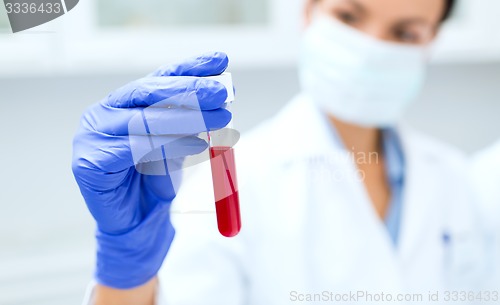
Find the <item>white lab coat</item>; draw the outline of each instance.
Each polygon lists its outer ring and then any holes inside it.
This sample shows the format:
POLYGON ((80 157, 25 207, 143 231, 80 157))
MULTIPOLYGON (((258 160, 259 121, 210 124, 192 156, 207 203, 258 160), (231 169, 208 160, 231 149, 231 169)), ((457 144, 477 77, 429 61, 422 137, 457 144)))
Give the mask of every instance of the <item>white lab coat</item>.
POLYGON ((479 205, 483 223, 485 226, 490 248, 488 250, 489 258, 492 264, 489 269, 492 273, 491 287, 500 288, 500 141, 491 147, 473 156, 470 169, 473 183, 476 194, 479 199, 479 205))
MULTIPOLYGON (((403 211, 399 247, 394 247, 383 223, 377 216, 362 183, 356 178, 354 165, 333 139, 330 127, 321 112, 304 96, 299 96, 275 117, 248 134, 235 148, 239 183, 242 223, 241 234, 231 239, 221 237, 217 230, 209 163, 204 164, 186 180, 173 206, 173 217, 177 235, 160 273, 161 295, 157 303, 168 305, 202 304, 207 305, 252 305, 297 303, 299 294, 332 293, 336 294, 363 291, 374 294, 423 293, 423 304, 427 300, 429 291, 443 291, 451 287, 471 288, 482 277, 484 252, 475 211, 471 204, 469 188, 465 180, 466 163, 464 157, 453 149, 404 127, 398 128, 406 160, 406 186, 404 190, 403 211)), ((341 304, 360 303, 366 299, 350 300, 341 304)))

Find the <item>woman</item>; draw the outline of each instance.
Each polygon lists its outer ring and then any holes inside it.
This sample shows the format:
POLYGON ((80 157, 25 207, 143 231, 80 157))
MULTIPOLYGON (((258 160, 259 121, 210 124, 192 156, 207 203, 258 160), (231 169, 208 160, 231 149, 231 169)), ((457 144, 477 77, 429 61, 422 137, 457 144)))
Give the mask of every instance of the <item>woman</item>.
MULTIPOLYGON (((75 139, 74 173, 87 203, 98 224, 97 284, 92 293, 95 304, 276 304, 286 304, 300 301, 319 302, 340 300, 346 303, 385 301, 405 303, 429 301, 429 291, 438 293, 439 301, 454 301, 444 290, 453 287, 471 288, 481 275, 481 255, 476 222, 464 178, 464 163, 461 153, 397 123, 404 109, 415 97, 423 82, 428 48, 452 8, 454 0, 309 0, 305 9, 306 24, 299 67, 302 93, 279 114, 246 136, 237 147, 237 163, 243 224, 241 235, 229 240, 218 235, 213 214, 180 215, 174 224, 177 233, 171 249, 174 232, 170 223, 169 204, 175 197, 180 209, 205 210, 214 204, 208 165, 184 182, 180 195, 175 192, 178 180, 173 176, 146 176, 136 172, 127 139, 126 122, 139 110, 184 92, 196 92, 207 129, 222 128, 231 118, 221 106, 228 93, 215 84, 192 77, 221 74, 227 66, 227 58, 221 53, 204 56, 189 62, 160 69, 146 78, 120 89, 85 114, 80 132, 75 139), (156 276, 166 254, 163 270, 156 276)), ((190 124, 189 117, 182 122, 168 107, 168 114, 143 128, 139 135, 186 134, 178 129, 190 124)), ((192 139, 183 146, 204 150, 204 144, 192 139)), ((165 150, 173 146, 165 139, 165 150)))

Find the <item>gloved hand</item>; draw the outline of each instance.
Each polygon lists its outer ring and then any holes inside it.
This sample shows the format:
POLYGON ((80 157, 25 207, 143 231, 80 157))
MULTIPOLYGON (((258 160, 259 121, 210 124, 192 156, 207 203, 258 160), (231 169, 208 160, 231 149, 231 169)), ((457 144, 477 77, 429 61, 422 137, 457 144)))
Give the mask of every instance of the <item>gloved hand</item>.
POLYGON ((174 236, 174 230, 170 222, 169 209, 180 181, 180 172, 172 169, 179 169, 184 157, 204 151, 209 146, 205 141, 196 137, 198 133, 222 128, 228 124, 232 114, 222 107, 227 95, 225 87, 216 81, 200 78, 204 76, 220 75, 228 65, 227 55, 220 53, 210 53, 175 65, 168 65, 143 78, 128 84, 112 93, 99 103, 90 107, 84 114, 73 144, 73 172, 87 205, 96 222, 97 255, 96 280, 102 285, 122 289, 132 288, 147 282, 156 275, 167 253, 174 236))

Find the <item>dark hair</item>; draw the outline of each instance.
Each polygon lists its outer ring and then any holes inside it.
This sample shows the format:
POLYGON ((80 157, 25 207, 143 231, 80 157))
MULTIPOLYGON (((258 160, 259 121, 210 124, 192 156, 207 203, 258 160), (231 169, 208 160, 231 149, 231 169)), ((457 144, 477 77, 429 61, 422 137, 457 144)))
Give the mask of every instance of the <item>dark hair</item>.
POLYGON ((455 0, 445 0, 445 8, 441 21, 443 22, 450 18, 457 1, 455 0))

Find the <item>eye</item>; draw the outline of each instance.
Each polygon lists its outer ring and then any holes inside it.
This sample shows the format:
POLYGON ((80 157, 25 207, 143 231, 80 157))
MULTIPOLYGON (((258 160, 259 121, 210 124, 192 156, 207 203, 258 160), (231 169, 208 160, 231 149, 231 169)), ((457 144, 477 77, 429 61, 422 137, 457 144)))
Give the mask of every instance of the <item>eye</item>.
POLYGON ((340 11, 336 13, 337 20, 338 19, 344 23, 350 25, 357 23, 359 21, 359 17, 355 14, 348 11, 340 11))
POLYGON ((395 31, 394 35, 396 40, 403 43, 412 44, 416 44, 420 42, 420 38, 418 34, 414 32, 407 30, 404 29, 400 29, 395 31))

